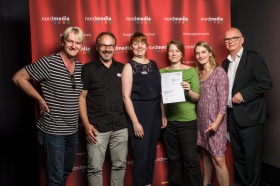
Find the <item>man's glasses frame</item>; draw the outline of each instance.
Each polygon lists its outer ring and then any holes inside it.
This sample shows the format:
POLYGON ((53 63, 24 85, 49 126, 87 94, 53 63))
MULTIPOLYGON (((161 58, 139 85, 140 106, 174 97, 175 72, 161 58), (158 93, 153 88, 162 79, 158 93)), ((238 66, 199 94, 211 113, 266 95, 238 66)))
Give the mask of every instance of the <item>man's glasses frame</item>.
POLYGON ((105 44, 98 44, 98 47, 101 49, 107 49, 108 47, 109 50, 113 50, 114 49, 116 45, 114 44, 107 45, 105 44))
POLYGON ((243 37, 244 36, 242 36, 236 36, 229 38, 225 38, 223 39, 225 43, 234 42, 238 41, 236 40, 243 37))

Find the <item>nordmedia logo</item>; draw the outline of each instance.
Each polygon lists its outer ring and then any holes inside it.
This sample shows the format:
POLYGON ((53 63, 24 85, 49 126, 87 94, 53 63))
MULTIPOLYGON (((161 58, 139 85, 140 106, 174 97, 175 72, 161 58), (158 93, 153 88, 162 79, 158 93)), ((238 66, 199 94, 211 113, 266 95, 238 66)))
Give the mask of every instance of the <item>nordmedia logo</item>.
POLYGON ((53 16, 49 17, 42 17, 42 21, 51 22, 56 25, 56 24, 60 25, 61 24, 70 24, 70 18, 66 16, 58 17, 53 16))
POLYGON ((164 164, 168 163, 168 158, 166 157, 159 157, 157 158, 156 158, 155 162, 162 162, 162 164, 164 164))
POLYGON ((155 46, 148 46, 149 51, 150 50, 154 50, 159 53, 162 52, 166 52, 167 46, 166 45, 162 46, 158 45, 153 45, 155 46))
POLYGON ((128 53, 129 49, 129 46, 117 46, 116 49, 116 54, 119 54, 128 53))
POLYGON ((87 46, 83 46, 81 49, 79 54, 90 54, 90 47, 87 46))
POLYGON ((166 17, 165 16, 164 21, 171 22, 173 22, 173 24, 188 24, 188 18, 183 16, 184 17, 176 17, 172 16, 174 17, 166 17))
POLYGON ((125 20, 131 22, 135 22, 137 24, 151 24, 152 20, 149 16, 142 17, 138 17, 134 16, 135 17, 126 17, 125 20))
MULTIPOLYGON (((162 46, 158 45, 153 45, 155 46, 148 46, 147 49, 150 50, 155 50, 157 52, 166 52, 167 45, 166 47, 166 45, 162 46)), ((121 46, 117 46, 116 49, 116 54, 119 54, 128 53, 130 49, 129 50, 129 46, 123 46, 123 47, 121 46)))
POLYGON ((112 18, 108 16, 101 17, 95 16, 91 17, 85 17, 85 21, 88 21, 95 22, 95 24, 112 24, 112 18))
POLYGON ((201 21, 205 21, 210 23, 211 24, 223 24, 223 20, 224 21, 222 17, 217 17, 215 18, 209 17, 205 18, 201 18, 201 21))
POLYGON ((77 165, 79 166, 74 166, 72 170, 74 171, 78 171, 85 172, 87 171, 87 166, 85 165, 77 165))

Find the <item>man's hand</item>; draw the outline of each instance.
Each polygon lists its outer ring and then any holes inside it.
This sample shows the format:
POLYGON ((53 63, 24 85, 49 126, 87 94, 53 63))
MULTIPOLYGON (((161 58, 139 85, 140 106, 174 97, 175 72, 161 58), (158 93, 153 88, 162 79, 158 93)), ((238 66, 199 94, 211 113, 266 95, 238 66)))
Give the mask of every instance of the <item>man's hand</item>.
POLYGON ((239 92, 235 94, 232 99, 232 102, 236 104, 239 104, 243 102, 243 98, 240 92, 239 92))

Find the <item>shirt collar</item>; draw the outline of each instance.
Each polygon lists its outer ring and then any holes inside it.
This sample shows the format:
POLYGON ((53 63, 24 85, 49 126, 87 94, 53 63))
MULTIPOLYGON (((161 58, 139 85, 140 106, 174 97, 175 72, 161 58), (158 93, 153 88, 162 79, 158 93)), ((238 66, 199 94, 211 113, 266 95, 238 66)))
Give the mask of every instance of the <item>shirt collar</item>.
MULTIPOLYGON (((100 67, 105 65, 101 62, 100 58, 97 58, 97 64, 96 62, 97 67, 100 67)), ((117 65, 113 57, 112 59, 112 66, 111 64, 110 69, 113 65, 117 65)))
MULTIPOLYGON (((240 59, 242 55, 244 50, 243 47, 242 47, 237 54, 236 58, 239 58, 240 59)), ((230 53, 227 57, 227 58, 230 62, 234 62, 234 61, 231 56, 230 53)))

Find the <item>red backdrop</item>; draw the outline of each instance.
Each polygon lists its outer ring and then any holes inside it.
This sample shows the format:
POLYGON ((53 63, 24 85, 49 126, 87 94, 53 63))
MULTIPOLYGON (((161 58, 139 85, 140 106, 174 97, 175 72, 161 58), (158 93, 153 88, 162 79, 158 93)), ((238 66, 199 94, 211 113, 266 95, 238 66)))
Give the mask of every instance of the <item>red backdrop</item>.
MULTIPOLYGON (((114 56, 116 60, 126 63, 129 59, 128 50, 128 45, 130 37, 135 31, 140 31, 147 35, 149 46, 147 53, 147 57, 156 61, 159 67, 162 68, 168 65, 166 54, 166 43, 173 39, 180 39, 185 45, 185 49, 186 55, 184 61, 185 64, 194 66, 194 57, 193 52, 194 46, 198 41, 203 40, 209 42, 215 51, 217 61, 220 62, 227 56, 223 41, 224 32, 230 27, 230 0, 136 0, 58 0, 54 1, 42 0, 29 0, 30 11, 31 33, 32 59, 34 61, 43 56, 50 55, 60 50, 60 36, 67 27, 72 26, 78 26, 83 30, 86 36, 84 45, 80 53, 77 58, 83 63, 89 62, 96 57, 95 48, 95 39, 98 34, 103 31, 110 31, 114 33, 117 38, 117 50, 114 56)), ((79 125, 79 133, 80 142, 73 171, 69 177, 67 182, 67 186, 87 186, 87 155, 83 127, 79 125)), ((167 170, 168 160, 165 154, 161 139, 158 143, 153 186, 168 185, 167 174, 167 170)), ((130 150, 127 160, 127 168, 125 180, 125 185, 132 185, 132 180, 131 171, 133 164, 130 150)), ((226 159, 230 174, 231 183, 233 180, 233 169, 230 144, 229 142, 226 154, 226 159)), ((104 166, 104 185, 109 185, 110 181, 110 162, 108 157, 104 166)), ((44 157, 40 151, 40 156, 41 186, 45 186, 44 167, 44 157)), ((215 174, 213 180, 215 186, 215 174)))

